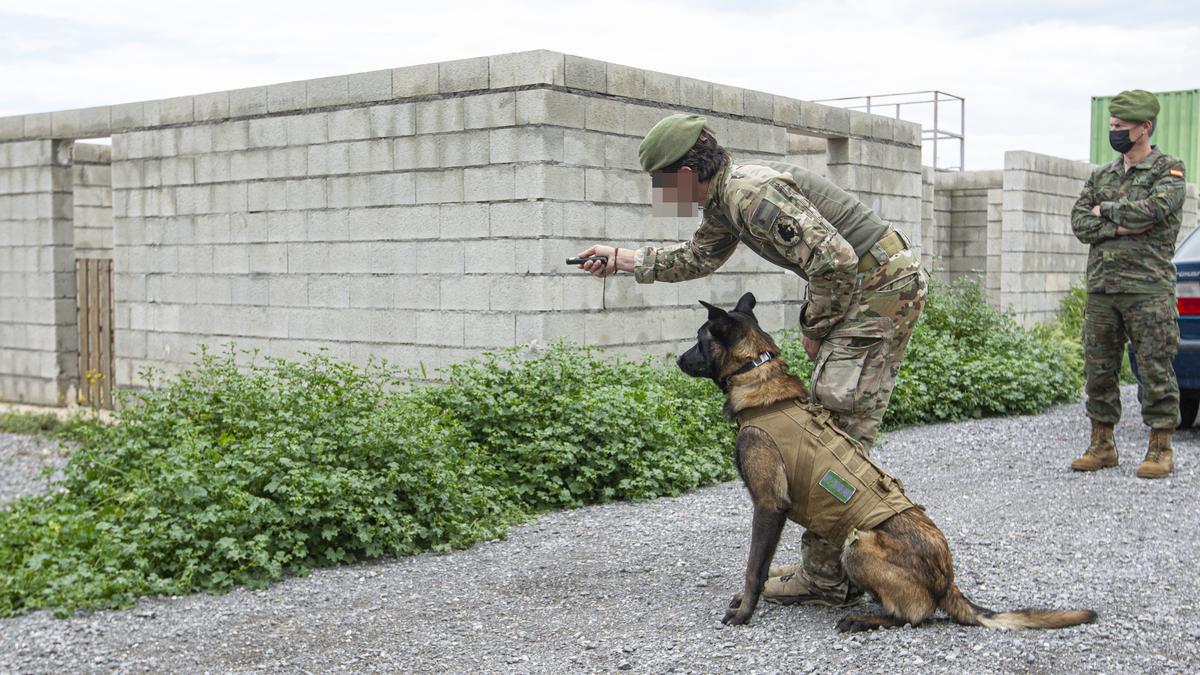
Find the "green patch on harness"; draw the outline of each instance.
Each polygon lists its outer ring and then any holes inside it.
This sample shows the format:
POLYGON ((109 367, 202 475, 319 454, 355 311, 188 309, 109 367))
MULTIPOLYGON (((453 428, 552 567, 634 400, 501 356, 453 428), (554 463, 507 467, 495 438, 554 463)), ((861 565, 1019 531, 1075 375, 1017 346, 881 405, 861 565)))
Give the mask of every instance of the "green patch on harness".
POLYGON ((849 502, 857 490, 843 478, 831 470, 827 470, 819 482, 820 486, 830 493, 840 502, 844 504, 849 502))

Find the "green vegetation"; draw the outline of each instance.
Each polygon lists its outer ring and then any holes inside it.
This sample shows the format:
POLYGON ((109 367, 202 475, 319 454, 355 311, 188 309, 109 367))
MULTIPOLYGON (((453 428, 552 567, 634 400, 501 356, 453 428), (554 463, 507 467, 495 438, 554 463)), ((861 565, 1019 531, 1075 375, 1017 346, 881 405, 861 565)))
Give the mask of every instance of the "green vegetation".
MULTIPOLYGON (((125 393, 118 425, 81 424, 71 433, 78 442, 58 491, 18 500, 0 509, 0 617, 48 606, 65 616, 77 609, 128 606, 138 595, 225 591, 237 584, 257 585, 326 565, 379 556, 445 550, 504 535, 507 528, 543 510, 620 499, 649 499, 732 478, 732 425, 721 416, 722 397, 712 383, 685 377, 677 368, 648 360, 635 362, 586 348, 557 344, 542 350, 510 349, 451 366, 436 386, 412 387, 401 384, 404 374, 379 361, 360 367, 317 354, 299 362, 203 349, 192 369, 143 391, 125 393)), ((985 304, 977 285, 935 288, 911 343, 886 423, 890 427, 921 422, 1033 411, 1078 397, 1080 375, 1067 340, 1052 331, 1027 331, 985 304)), ((786 357, 801 374, 810 367, 795 336, 781 340, 786 357)))

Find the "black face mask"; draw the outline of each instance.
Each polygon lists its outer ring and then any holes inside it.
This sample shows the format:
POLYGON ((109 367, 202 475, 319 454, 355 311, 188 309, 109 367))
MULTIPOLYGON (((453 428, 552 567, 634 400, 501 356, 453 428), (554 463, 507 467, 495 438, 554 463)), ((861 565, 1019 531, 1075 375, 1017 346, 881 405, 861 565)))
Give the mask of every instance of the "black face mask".
POLYGON ((1109 138, 1110 145, 1114 150, 1123 155, 1130 151, 1136 143, 1130 139, 1130 130, 1126 129, 1124 130, 1116 130, 1110 131, 1109 138))

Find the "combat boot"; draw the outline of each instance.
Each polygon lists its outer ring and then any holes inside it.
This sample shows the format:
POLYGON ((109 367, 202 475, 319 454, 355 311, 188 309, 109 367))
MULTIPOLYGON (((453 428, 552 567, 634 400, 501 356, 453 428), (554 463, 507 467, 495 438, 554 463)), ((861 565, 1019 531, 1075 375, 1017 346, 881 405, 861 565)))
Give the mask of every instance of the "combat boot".
POLYGON ((781 576, 769 577, 763 587, 762 599, 769 603, 783 605, 816 605, 843 608, 859 604, 863 599, 863 592, 847 580, 831 588, 819 586, 801 569, 781 576))
POLYGON ((1171 445, 1172 429, 1152 429, 1147 453, 1136 473, 1137 477, 1150 479, 1163 478, 1170 474, 1173 469, 1173 449, 1171 445))
POLYGON ((1081 456, 1075 459, 1071 464, 1071 468, 1076 471, 1095 471, 1103 468, 1114 467, 1118 466, 1118 457, 1113 434, 1113 425, 1101 423, 1093 420, 1090 444, 1081 456))

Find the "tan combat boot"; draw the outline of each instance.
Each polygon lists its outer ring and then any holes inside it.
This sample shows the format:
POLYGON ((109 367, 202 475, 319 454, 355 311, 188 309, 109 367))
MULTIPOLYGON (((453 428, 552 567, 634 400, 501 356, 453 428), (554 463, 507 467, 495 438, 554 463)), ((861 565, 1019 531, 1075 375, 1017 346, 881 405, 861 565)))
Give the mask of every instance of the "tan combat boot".
POLYGON ((1163 478, 1170 474, 1173 469, 1173 449, 1171 445, 1172 429, 1152 429, 1147 453, 1136 473, 1137 477, 1150 479, 1163 478))
POLYGON ((1118 457, 1113 434, 1113 425, 1105 424, 1092 420, 1091 442, 1082 455, 1071 463, 1071 468, 1076 471, 1095 471, 1103 468, 1114 467, 1118 466, 1118 457))

